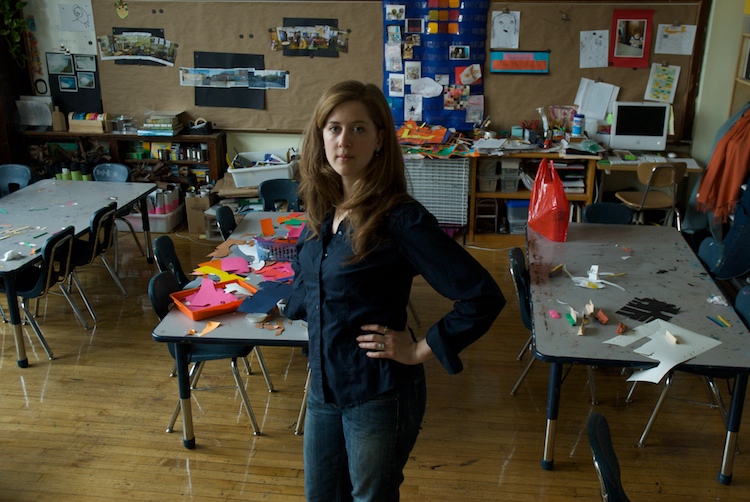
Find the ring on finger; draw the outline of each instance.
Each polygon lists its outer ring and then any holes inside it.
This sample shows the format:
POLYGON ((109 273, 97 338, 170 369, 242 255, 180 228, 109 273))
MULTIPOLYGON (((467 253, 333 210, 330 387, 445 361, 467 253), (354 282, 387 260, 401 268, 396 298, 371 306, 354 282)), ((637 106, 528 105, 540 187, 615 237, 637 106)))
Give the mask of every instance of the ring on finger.
POLYGON ((378 348, 381 350, 384 350, 385 348, 385 344, 381 342, 381 343, 378 344, 378 348))
POLYGON ((384 326, 383 336, 384 334, 384 336, 388 334, 389 328, 386 326, 384 326))

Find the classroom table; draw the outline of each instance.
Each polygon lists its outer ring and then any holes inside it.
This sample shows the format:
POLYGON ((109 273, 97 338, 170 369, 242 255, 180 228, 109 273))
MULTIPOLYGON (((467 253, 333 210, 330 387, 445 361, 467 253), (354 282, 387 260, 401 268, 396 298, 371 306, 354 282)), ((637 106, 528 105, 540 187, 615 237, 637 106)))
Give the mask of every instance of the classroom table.
MULTIPOLYGON (((143 226, 147 241, 150 237, 147 213, 147 195, 157 188, 153 183, 130 183, 98 182, 46 179, 38 181, 0 199, 0 258, 12 251, 21 252, 21 258, 1 262, 0 267, 0 276, 4 282, 8 302, 10 321, 14 329, 18 367, 28 367, 15 282, 16 275, 37 263, 42 257, 38 254, 30 254, 34 248, 41 248, 52 233, 72 225, 77 238, 89 231, 90 219, 96 211, 115 201, 122 207, 140 203, 143 216, 143 226)), ((152 262, 152 251, 149 246, 148 260, 152 262)))
MULTIPOLYGON (((239 311, 212 317, 199 321, 192 321, 187 315, 176 309, 172 309, 166 317, 154 328, 152 336, 155 341, 174 344, 183 428, 183 446, 191 449, 195 447, 195 438, 193 430, 187 350, 189 344, 219 344, 271 346, 306 347, 308 342, 307 326, 304 321, 294 321, 281 317, 284 324, 284 331, 278 337, 275 331, 256 327, 256 323, 247 319, 245 313, 239 311), (187 334, 191 330, 200 333, 209 321, 216 321, 221 324, 218 328, 202 336, 187 334)), ((275 218, 285 213, 254 211, 245 215, 228 239, 248 240, 260 230, 260 219, 265 218, 275 218)), ((253 276, 248 282, 257 284, 259 276, 253 276)))
MULTIPOLYGON (((601 343, 616 336, 618 321, 633 329, 643 323, 616 312, 635 299, 653 299, 679 307, 679 311, 666 321, 673 324, 720 341, 719 345, 685 362, 682 366, 700 370, 723 370, 736 375, 727 422, 727 432, 719 479, 724 485, 731 482, 733 458, 739 429, 750 367, 750 356, 747 351, 748 330, 731 306, 724 306, 707 300, 721 296, 720 291, 678 231, 671 227, 571 223, 564 243, 552 242, 529 229, 527 234, 532 310, 534 353, 537 358, 550 364, 547 405, 547 416, 542 469, 553 469, 553 452, 560 397, 563 363, 577 363, 587 365, 643 368, 656 366, 656 361, 632 352, 641 342, 625 347, 601 343), (596 312, 601 308, 610 321, 603 325, 592 319, 586 326, 583 336, 577 336, 578 328, 571 325, 565 317, 571 307, 580 312, 591 299, 596 312), (591 289, 574 285, 571 277, 587 277, 591 265, 598 265, 599 272, 626 273, 620 277, 604 278, 623 287, 625 291, 606 285, 600 289, 591 289), (715 318, 720 315, 730 323, 731 327, 720 327, 707 316, 715 318), (563 263, 567 272, 553 269, 563 263), (552 311, 559 313, 562 318, 554 319, 552 311)), ((653 312, 665 312, 654 307, 653 312)))

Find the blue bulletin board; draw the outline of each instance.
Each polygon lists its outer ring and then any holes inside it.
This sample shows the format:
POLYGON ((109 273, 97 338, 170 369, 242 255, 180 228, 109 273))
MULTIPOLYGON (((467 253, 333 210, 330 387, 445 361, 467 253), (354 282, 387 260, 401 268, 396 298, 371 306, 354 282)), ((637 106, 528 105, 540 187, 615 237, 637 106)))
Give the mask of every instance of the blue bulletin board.
POLYGON ((486 57, 487 17, 490 1, 467 2, 456 0, 399 1, 383 0, 384 88, 397 127, 407 120, 469 131, 484 118, 484 106, 483 70, 486 57))

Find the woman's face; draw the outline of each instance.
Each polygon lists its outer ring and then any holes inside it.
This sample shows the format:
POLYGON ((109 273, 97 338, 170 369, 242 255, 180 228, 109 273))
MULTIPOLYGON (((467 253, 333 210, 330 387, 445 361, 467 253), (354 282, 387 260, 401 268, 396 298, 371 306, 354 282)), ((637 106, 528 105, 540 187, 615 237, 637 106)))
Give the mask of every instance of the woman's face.
POLYGON ((375 153, 382 145, 384 132, 378 130, 364 105, 358 101, 346 101, 335 107, 331 112, 323 128, 323 138, 326 157, 331 167, 341 176, 345 186, 349 186, 363 175, 375 153))

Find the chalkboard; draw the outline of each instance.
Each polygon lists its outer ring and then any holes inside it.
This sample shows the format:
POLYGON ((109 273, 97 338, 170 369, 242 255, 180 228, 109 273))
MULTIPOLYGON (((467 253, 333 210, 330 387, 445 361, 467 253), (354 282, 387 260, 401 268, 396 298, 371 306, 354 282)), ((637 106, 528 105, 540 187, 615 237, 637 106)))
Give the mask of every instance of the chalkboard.
MULTIPOLYGON (((178 45, 174 66, 145 66, 115 65, 113 61, 99 61, 102 99, 105 111, 112 115, 123 114, 142 119, 145 110, 184 110, 189 118, 204 117, 220 129, 231 130, 297 132, 303 130, 320 95, 330 84, 352 78, 383 86, 383 37, 384 3, 379 1, 237 2, 129 2, 128 17, 120 19, 111 0, 92 0, 97 36, 112 35, 112 28, 164 28, 164 38, 178 45), (265 90, 265 109, 196 106, 194 88, 179 85, 179 66, 194 67, 195 52, 263 55, 266 70, 284 70, 289 72, 289 88, 285 90, 265 90), (318 18, 337 20, 339 29, 350 30, 348 51, 336 57, 288 57, 283 50, 272 50, 269 30, 283 25, 285 18, 318 18)), ((549 73, 541 75, 489 73, 489 60, 484 65, 485 114, 492 116, 492 129, 506 130, 522 121, 538 118, 537 108, 552 105, 572 105, 580 80, 584 77, 620 86, 619 101, 642 101, 651 68, 636 69, 617 67, 579 69, 580 30, 611 30, 613 12, 619 5, 613 2, 527 2, 491 2, 487 28, 490 34, 491 12, 506 9, 520 12, 520 49, 527 51, 549 51, 549 73)), ((627 8, 653 9, 653 24, 671 24, 698 25, 698 30, 693 55, 658 55, 649 47, 650 61, 682 67, 675 102, 675 130, 677 138, 690 138, 698 75, 704 47, 704 29, 708 13, 707 0, 675 3, 637 2, 627 8)))

